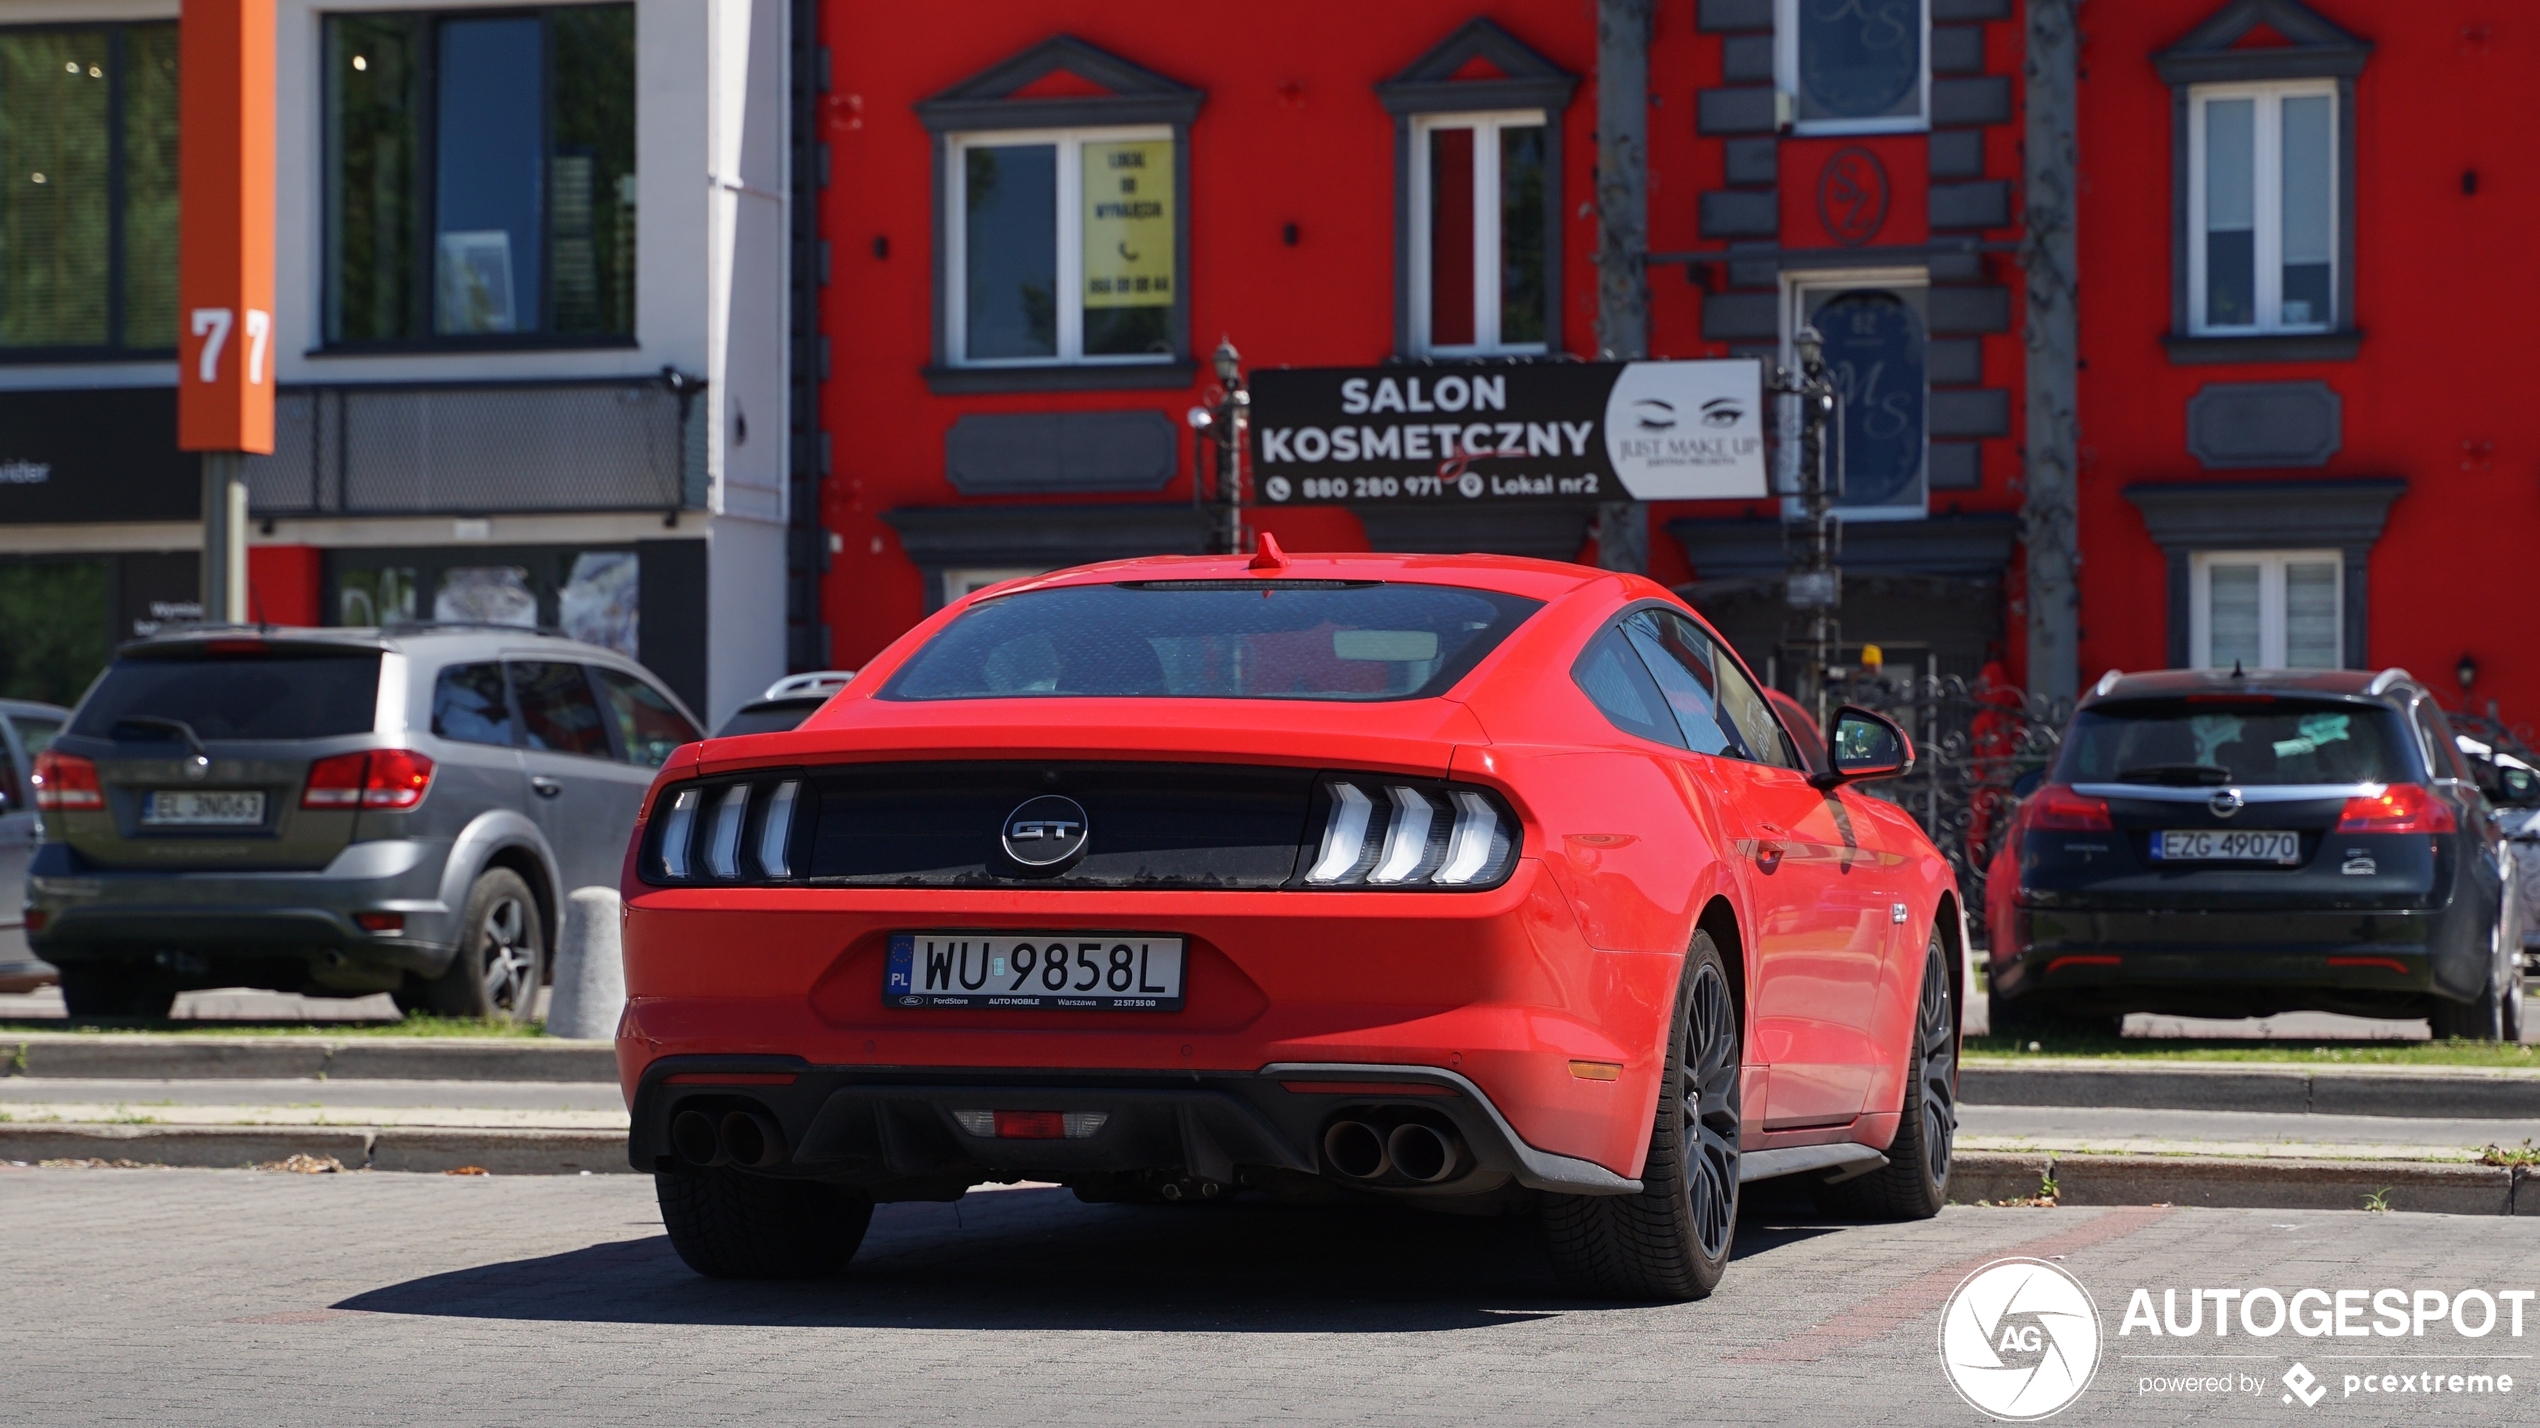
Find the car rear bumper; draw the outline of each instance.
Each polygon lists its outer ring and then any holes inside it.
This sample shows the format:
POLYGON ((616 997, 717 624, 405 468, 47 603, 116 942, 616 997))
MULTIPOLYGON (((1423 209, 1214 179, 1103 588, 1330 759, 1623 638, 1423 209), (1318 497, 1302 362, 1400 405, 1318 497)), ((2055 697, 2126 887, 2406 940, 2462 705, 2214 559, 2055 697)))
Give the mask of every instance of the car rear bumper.
POLYGON ((683 1056, 651 1062, 633 1099, 629 1162, 644 1172, 682 1165, 668 1128, 684 1112, 761 1111, 781 1132, 771 1173, 816 1178, 865 1190, 879 1200, 951 1198, 981 1180, 1028 1178, 1096 1186, 1124 1176, 1229 1188, 1279 1174, 1336 1175, 1323 1150, 1325 1130, 1343 1118, 1384 1126, 1409 1121, 1451 1128, 1467 1152, 1438 1184, 1366 1181, 1363 1188, 1411 1196, 1467 1196, 1513 1185, 1570 1194, 1632 1194, 1640 1185, 1593 1163, 1529 1146, 1476 1083, 1450 1070, 1394 1065, 1303 1063, 1267 1066, 1251 1073, 1177 1074, 1130 1070, 949 1071, 931 1068, 813 1066, 786 1058, 683 1056), (1099 1126, 1076 1138, 1003 1138, 964 1126, 960 1113, 1004 1110, 1101 1116, 1099 1126))
MULTIPOLYGON (((1523 859, 1507 885, 1481 893, 1060 891, 1037 889, 630 889, 623 935, 629 1000, 617 1040, 622 1084, 633 1105, 664 1058, 778 1055, 834 1078, 872 1077, 927 1084, 1016 1076, 1021 1090, 1063 1091, 1066 1077, 1145 1076, 1194 1091, 1259 1084, 1271 1066, 1386 1066, 1467 1085, 1477 1151, 1493 1116, 1506 1124, 1510 1175, 1526 1162, 1519 1148, 1600 1167, 1615 1183, 1636 1179, 1646 1149, 1682 952, 1614 952, 1589 948, 1568 903, 1538 863, 1523 859), (1184 1007, 1177 1011, 1075 1011, 897 1006, 883 996, 887 945, 893 932, 956 928, 1064 933, 1074 928, 1182 936, 1188 945, 1184 1007)), ((1285 1149, 1259 1163, 1290 1169, 1313 1148, 1293 1123, 1261 1112, 1285 1149)), ((1274 1091, 1273 1106, 1304 1105, 1297 1092, 1274 1091)))
POLYGON ((2097 1008, 2238 1016, 2273 1010, 2312 1009, 2419 1015, 2424 998, 2438 991, 2442 914, 2431 910, 2214 912, 2045 910, 2019 908, 2012 945, 1993 949, 1988 986, 1998 996, 2017 999, 2038 996, 2097 1008))
POLYGON ((74 866, 60 844, 45 844, 28 879, 29 946, 50 963, 153 961, 195 984, 222 985, 223 969, 247 962, 302 964, 319 988, 371 991, 394 985, 408 971, 431 976, 446 966, 456 941, 456 917, 440 895, 447 844, 402 840, 351 845, 323 871, 248 871, 104 870, 74 866), (404 921, 397 935, 373 934, 353 921, 360 912, 398 913, 404 921))

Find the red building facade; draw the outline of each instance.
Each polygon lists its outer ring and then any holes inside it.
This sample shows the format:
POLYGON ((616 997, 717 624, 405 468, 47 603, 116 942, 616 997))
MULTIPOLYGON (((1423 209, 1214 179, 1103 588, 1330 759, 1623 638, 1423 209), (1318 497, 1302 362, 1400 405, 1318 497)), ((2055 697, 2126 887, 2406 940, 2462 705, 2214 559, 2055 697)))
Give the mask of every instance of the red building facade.
MULTIPOLYGON (((943 601, 1004 576, 1123 554, 1204 548, 1185 411, 1215 396, 1206 354, 1229 337, 1250 369, 1598 355, 1597 8, 1590 0, 1282 5, 1273 17, 1124 0, 1007 0, 906 12, 832 1, 822 13, 823 442, 830 658, 852 667, 943 601)), ((2540 695, 2495 621, 2464 618, 2533 525, 2531 455, 2517 453, 2509 370, 2435 337, 2494 326, 2456 313, 2445 285, 2512 270, 2501 252, 2525 194, 2493 147, 2534 100, 2509 79, 2540 26, 2444 0, 2397 9, 2351 0, 2135 0, 2086 6, 2079 102, 2081 637, 2084 673, 2200 662, 2407 664, 2430 676, 2470 654, 2508 714, 2540 695)), ((2020 325, 2024 13, 2015 0, 1665 0, 1647 36, 1648 355, 1785 359, 1800 324, 1820 329, 1847 396, 1843 635, 1917 667, 2024 677, 2020 522, 2027 352, 2020 325)), ((1649 562, 1767 668, 1785 636, 1783 511, 1770 499, 1650 506, 1649 562)), ((1591 507, 1340 504, 1251 510, 1290 549, 1488 550, 1594 560, 1591 507)), ((2482 287, 2481 311, 2521 300, 2509 277, 2482 287)))

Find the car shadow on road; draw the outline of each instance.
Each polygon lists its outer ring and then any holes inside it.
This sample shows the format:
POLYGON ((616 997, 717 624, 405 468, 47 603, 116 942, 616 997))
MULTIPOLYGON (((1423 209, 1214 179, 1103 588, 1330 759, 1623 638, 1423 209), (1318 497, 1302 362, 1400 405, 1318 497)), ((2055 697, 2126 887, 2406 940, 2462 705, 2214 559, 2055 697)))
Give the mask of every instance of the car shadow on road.
MULTIPOLYGON (((1569 1297, 1554 1280, 1534 1218, 1463 1219, 1384 1206, 1301 1208, 1258 1199, 1190 1206, 1085 1205, 1059 1189, 1014 1189, 969 1196, 957 1205, 907 1204, 882 1207, 853 1266, 835 1280, 785 1283, 708 1280, 691 1272, 659 1234, 435 1274, 356 1294, 332 1306, 344 1310, 489 1319, 719 1326, 1070 1329, 1158 1332, 1442 1332, 1528 1321, 1568 1312, 1639 1307, 1569 1297)), ((1742 1259, 1819 1231, 1759 1229, 1738 1251, 1742 1259)))

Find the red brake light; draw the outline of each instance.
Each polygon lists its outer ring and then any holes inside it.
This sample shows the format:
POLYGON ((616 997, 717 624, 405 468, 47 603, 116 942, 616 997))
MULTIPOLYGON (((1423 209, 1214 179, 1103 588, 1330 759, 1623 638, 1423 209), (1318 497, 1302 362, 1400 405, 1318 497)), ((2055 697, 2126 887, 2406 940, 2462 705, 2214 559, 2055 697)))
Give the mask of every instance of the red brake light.
POLYGON ((1022 1111, 1000 1110, 993 1113, 993 1122, 996 1138, 1033 1139, 1059 1139, 1066 1138, 1062 1113, 1051 1111, 1022 1111))
POLYGON ((2107 800, 2080 795, 2067 785, 2042 785, 2019 809, 2017 819, 2025 830, 2110 831, 2113 827, 2107 800))
POLYGON ((268 652, 269 646, 265 641, 258 639, 213 639, 204 642, 202 647, 206 653, 228 655, 261 655, 268 652))
POLYGON ((413 750, 387 749, 338 755, 319 760, 311 766, 301 802, 303 808, 320 809, 353 807, 406 810, 417 806, 427 792, 433 775, 433 761, 413 750))
POLYGON ((47 749, 38 755, 32 777, 38 809, 77 810, 103 809, 104 801, 95 763, 88 759, 47 749))
POLYGON ((2348 799, 2336 830, 2341 833, 2450 833, 2456 831, 2456 819, 2450 806, 2421 785, 2393 784, 2378 796, 2361 796, 2348 799))

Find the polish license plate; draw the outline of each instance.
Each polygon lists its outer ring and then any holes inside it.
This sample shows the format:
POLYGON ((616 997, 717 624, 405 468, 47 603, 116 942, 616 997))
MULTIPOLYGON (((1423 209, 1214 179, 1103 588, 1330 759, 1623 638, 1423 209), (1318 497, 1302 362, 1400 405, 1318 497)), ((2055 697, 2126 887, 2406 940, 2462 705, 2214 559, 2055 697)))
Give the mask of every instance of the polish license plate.
POLYGON ((952 931, 895 933, 889 945, 884 992, 886 1005, 907 1007, 1178 1011, 1183 1007, 1184 938, 1121 933, 1058 932, 992 933, 952 931))
POLYGON ((2256 862, 2290 866, 2300 863, 2300 836, 2290 830, 2163 830, 2152 840, 2151 853, 2155 862, 2256 862))
POLYGON ((213 827, 260 826, 264 821, 266 795, 262 792, 204 791, 151 791, 145 795, 141 821, 146 825, 160 827, 213 827))

